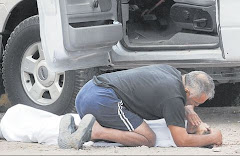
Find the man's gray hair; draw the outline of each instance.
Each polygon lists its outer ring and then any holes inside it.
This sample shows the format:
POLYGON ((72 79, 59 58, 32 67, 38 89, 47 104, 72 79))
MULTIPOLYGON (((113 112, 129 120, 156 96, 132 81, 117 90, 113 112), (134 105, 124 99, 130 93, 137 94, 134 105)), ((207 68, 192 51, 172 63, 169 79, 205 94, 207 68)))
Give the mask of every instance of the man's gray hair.
POLYGON ((185 83, 186 87, 188 87, 192 89, 192 92, 190 92, 190 96, 195 96, 200 97, 202 93, 205 93, 208 97, 208 99, 212 99, 214 97, 215 91, 214 92, 215 86, 213 80, 208 74, 202 71, 193 71, 185 75, 185 83))

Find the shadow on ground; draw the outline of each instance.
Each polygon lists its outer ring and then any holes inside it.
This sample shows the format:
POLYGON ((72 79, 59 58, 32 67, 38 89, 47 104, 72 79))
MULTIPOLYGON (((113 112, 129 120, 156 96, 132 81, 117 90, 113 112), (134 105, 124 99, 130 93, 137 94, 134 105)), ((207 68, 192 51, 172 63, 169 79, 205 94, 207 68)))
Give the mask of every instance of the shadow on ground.
POLYGON ((215 91, 215 95, 213 99, 211 100, 206 101, 204 104, 200 105, 200 107, 217 107, 234 106, 240 106, 240 83, 237 83, 233 84, 221 84, 217 86, 216 87, 215 91))

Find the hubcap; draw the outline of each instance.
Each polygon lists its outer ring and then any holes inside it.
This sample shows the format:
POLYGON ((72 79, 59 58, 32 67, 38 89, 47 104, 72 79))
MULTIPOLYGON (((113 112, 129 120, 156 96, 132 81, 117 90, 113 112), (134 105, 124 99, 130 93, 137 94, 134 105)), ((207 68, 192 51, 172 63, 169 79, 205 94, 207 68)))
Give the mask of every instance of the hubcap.
POLYGON ((48 69, 44 66, 40 66, 42 67, 39 67, 38 71, 38 75, 41 81, 42 80, 43 81, 47 79, 48 77, 48 69))
POLYGON ((21 80, 25 91, 31 100, 32 100, 37 104, 45 106, 54 103, 60 96, 62 92, 64 84, 65 73, 56 73, 51 71, 48 66, 45 60, 41 45, 41 41, 32 45, 26 50, 24 55, 22 59, 21 68, 21 80))

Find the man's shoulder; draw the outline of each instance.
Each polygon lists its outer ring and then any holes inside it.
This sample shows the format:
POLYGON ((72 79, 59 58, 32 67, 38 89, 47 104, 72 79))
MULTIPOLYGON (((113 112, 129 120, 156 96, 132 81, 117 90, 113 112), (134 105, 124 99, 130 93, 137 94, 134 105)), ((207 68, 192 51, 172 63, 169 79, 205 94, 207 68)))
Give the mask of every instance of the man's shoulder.
POLYGON ((165 64, 158 64, 156 65, 152 65, 148 66, 148 68, 153 69, 154 71, 154 69, 158 70, 162 72, 165 72, 170 73, 176 75, 174 74, 179 75, 181 75, 181 72, 176 68, 172 66, 165 64))

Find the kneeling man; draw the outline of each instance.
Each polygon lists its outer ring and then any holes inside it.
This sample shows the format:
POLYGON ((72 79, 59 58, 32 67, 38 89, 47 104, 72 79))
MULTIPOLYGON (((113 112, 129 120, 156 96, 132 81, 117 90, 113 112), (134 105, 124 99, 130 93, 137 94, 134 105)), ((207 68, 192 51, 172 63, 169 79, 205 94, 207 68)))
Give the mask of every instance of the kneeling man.
MULTIPOLYGON (((165 118, 168 127, 171 132, 173 139, 177 146, 204 146, 213 144, 222 145, 222 136, 219 130, 210 129, 210 134, 202 135, 190 134, 185 127, 185 118, 186 120, 185 107, 189 111, 191 107, 193 108, 203 103, 208 99, 214 98, 214 83, 211 77, 203 71, 194 71, 182 76, 179 70, 167 65, 152 65, 143 67, 95 76, 80 90, 76 98, 76 109, 82 121, 77 129, 72 121, 72 117, 68 115, 63 118, 61 122, 59 138, 59 146, 62 148, 74 148, 78 149, 82 147, 83 143, 90 140, 106 140, 120 143, 127 146, 139 146, 143 145, 151 147, 155 145, 156 138, 155 134, 143 119, 153 120, 165 118)), ((193 129, 201 124, 201 120, 199 119, 196 121, 189 121, 189 129, 193 129)))

